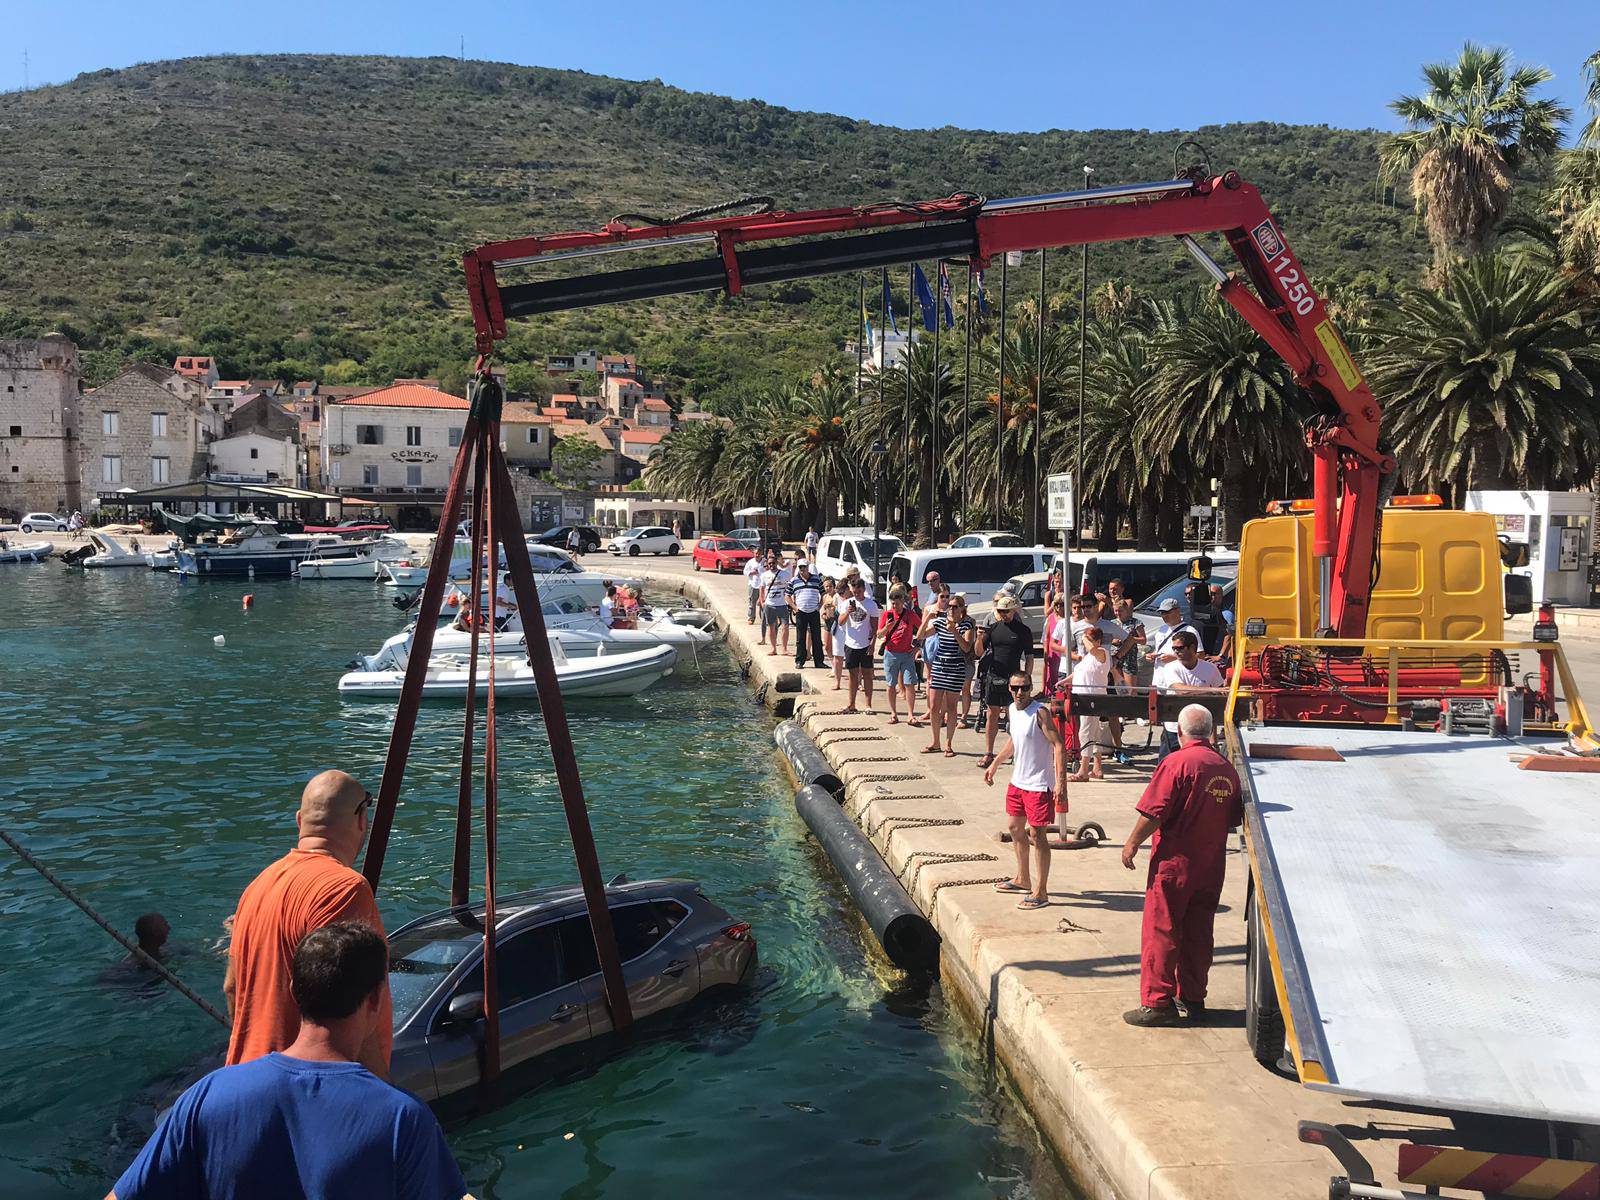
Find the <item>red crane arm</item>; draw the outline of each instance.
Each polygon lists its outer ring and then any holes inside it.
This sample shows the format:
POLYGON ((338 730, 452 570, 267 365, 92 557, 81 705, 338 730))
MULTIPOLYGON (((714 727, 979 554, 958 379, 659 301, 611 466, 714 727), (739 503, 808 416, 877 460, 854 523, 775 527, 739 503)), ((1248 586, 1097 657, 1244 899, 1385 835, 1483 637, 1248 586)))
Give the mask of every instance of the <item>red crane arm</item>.
POLYGON ((512 317, 695 291, 722 290, 735 295, 750 285, 940 258, 962 259, 979 268, 1003 252, 1167 236, 1178 237, 1211 275, 1219 292, 1290 367, 1297 383, 1319 400, 1323 413, 1306 432, 1315 461, 1313 554, 1322 562, 1320 626, 1346 637, 1364 637, 1379 516, 1378 477, 1393 470, 1394 460, 1379 448, 1380 408, 1256 188, 1232 173, 991 202, 965 194, 934 201, 795 212, 771 212, 634 226, 619 218, 598 231, 562 233, 487 244, 466 253, 464 263, 478 350, 488 355, 512 317), (559 264, 620 251, 643 251, 648 265, 551 277, 532 283, 500 284, 499 270, 559 264), (1221 231, 1239 259, 1249 283, 1222 270, 1193 240, 1194 235, 1221 231), (715 249, 711 255, 667 260, 696 244, 715 249))

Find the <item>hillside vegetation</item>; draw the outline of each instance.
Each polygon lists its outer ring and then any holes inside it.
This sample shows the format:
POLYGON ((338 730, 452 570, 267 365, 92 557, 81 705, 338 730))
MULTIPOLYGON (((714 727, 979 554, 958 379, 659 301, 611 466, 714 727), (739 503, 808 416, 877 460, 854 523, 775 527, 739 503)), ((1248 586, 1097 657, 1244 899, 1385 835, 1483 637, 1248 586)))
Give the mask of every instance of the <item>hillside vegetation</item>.
MULTIPOLYGON (((1423 268, 1428 246, 1404 197, 1397 208, 1376 197, 1376 133, 1255 123, 1170 132, 1133 130, 1012 134, 954 129, 908 130, 579 73, 447 59, 267 56, 192 59, 90 73, 68 84, 0 97, 0 337, 60 329, 80 340, 91 375, 104 378, 127 355, 164 358, 179 350, 217 355, 226 375, 374 382, 405 374, 459 380, 471 354, 459 264, 461 251, 483 240, 599 224, 619 211, 670 213, 743 194, 767 194, 787 208, 939 196, 961 189, 999 197, 1073 188, 1090 162, 1100 183, 1170 178, 1177 141, 1192 135, 1208 148, 1213 169, 1235 168, 1259 186, 1316 282, 1386 295, 1423 268)), ((719 405, 821 362, 855 327, 855 278, 758 288, 739 301, 709 296, 572 313, 518 326, 502 357, 512 363, 586 345, 631 352, 699 398, 719 405)), ((1154 287, 1198 274, 1171 242, 1094 249, 1090 285, 1109 279, 1154 287)), ((1077 255, 1057 254, 1052 289, 1074 290, 1077 255)), ((1013 293, 1019 299, 1036 285, 1031 267, 1013 293)))

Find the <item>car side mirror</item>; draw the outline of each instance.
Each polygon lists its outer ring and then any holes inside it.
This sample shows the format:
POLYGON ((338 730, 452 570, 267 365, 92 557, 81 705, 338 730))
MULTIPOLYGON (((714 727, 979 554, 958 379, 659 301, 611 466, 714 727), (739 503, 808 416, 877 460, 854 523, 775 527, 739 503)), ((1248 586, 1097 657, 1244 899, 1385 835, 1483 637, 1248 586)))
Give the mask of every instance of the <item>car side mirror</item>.
POLYGON ((1507 574, 1503 576, 1504 585, 1504 608, 1507 616, 1515 616, 1533 612, 1532 577, 1525 575, 1507 574))
POLYGON ((455 996, 448 1004, 443 1023, 451 1025, 469 1024, 483 1018, 485 1014, 485 997, 483 992, 476 991, 455 996))

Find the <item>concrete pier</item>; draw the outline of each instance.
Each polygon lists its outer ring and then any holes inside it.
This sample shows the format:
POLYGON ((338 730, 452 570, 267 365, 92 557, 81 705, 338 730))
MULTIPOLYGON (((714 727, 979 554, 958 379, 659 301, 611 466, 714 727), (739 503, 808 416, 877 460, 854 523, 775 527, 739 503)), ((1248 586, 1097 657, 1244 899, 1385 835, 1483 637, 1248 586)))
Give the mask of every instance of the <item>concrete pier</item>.
MULTIPOLYGON (((1030 913, 991 886, 1014 869, 1013 849, 1001 841, 1005 771, 989 789, 975 765, 983 750, 982 734, 958 729, 955 759, 921 754, 928 730, 887 724, 881 692, 876 716, 842 714, 845 693, 833 691, 832 671, 807 668, 794 715, 846 783, 845 809, 866 832, 943 938, 942 975, 947 993, 968 1010, 995 1058, 1011 1075, 1039 1127, 1085 1196, 1121 1200, 1216 1200, 1253 1197, 1321 1200, 1338 1168, 1330 1153, 1297 1141, 1297 1121, 1310 1118, 1340 1126, 1374 1165, 1382 1182, 1393 1184, 1397 1144, 1408 1141, 1504 1149, 1510 1146, 1480 1117, 1465 1137, 1451 1115, 1408 1111, 1315 1092, 1256 1063, 1244 1040, 1244 906, 1247 869, 1236 838, 1231 843, 1206 1026, 1140 1030, 1123 1023, 1122 1012, 1137 1005, 1145 849, 1134 872, 1122 867, 1119 853, 1154 756, 1133 767, 1108 766, 1108 780, 1071 786, 1073 824, 1093 819, 1105 827, 1109 839, 1097 849, 1054 852, 1050 880, 1051 906, 1030 913)), ((752 687, 793 669, 792 657, 769 656, 747 621, 744 578, 690 573, 687 563, 630 560, 628 568, 717 611, 734 655, 748 664, 752 687)), ((1129 729, 1129 745, 1143 746, 1146 730, 1129 729)))

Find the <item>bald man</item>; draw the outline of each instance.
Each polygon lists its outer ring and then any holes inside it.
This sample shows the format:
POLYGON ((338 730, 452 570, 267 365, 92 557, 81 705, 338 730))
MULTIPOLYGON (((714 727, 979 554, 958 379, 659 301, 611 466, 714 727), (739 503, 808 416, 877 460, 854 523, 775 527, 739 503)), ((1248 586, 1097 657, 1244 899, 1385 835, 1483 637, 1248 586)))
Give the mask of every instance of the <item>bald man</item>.
MULTIPOLYGON (((332 769, 316 776, 306 785, 296 817, 298 837, 297 847, 262 871, 242 894, 235 913, 224 988, 233 1022, 226 1065, 247 1062, 290 1046, 299 1034, 300 1016, 290 988, 293 951, 308 932, 339 922, 359 922, 385 934, 371 887, 353 867, 365 840, 372 795, 349 774, 332 769)), ((388 1079, 392 1031, 391 1003, 386 977, 382 987, 381 1014, 361 1049, 359 1062, 381 1078, 388 1079)))

